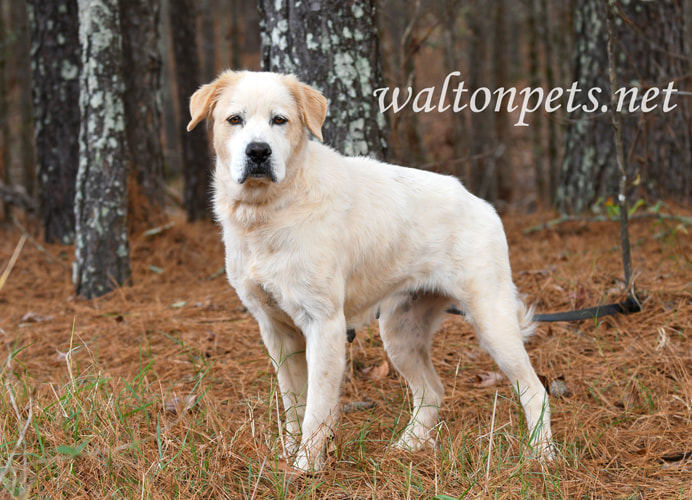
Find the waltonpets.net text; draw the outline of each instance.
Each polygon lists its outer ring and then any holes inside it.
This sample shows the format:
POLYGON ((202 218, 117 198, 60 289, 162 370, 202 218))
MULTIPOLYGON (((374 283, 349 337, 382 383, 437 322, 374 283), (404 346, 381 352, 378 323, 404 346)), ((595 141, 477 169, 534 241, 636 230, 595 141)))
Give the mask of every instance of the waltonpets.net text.
MULTIPOLYGON (((414 112, 444 112, 450 109, 456 113, 468 108, 473 112, 483 112, 494 103, 494 112, 503 111, 513 112, 519 109, 519 117, 514 126, 527 126, 526 115, 542 108, 549 113, 559 110, 563 105, 563 96, 567 96, 566 111, 570 113, 580 109, 585 113, 604 112, 609 111, 609 106, 600 102, 597 96, 602 95, 610 101, 608 93, 597 87, 582 90, 575 81, 567 90, 559 87, 548 90, 538 87, 534 88, 528 87, 518 90, 514 87, 506 88, 502 87, 492 91, 486 87, 480 87, 471 92, 465 85, 465 81, 460 81, 456 87, 451 90, 454 95, 453 103, 447 103, 450 80, 461 75, 459 71, 453 71, 446 76, 438 98, 435 98, 435 87, 427 87, 414 94, 413 89, 408 86, 406 96, 401 95, 400 89, 396 86, 389 97, 390 89, 386 87, 375 89, 372 95, 378 99, 379 109, 382 114, 390 109, 396 114, 410 104, 414 112), (586 92, 586 104, 575 104, 575 100, 581 92, 586 92), (468 94, 468 102, 463 102, 466 94, 468 94), (516 103, 518 95, 521 102, 516 103)), ((669 112, 676 108, 677 104, 670 104, 670 95, 678 90, 674 88, 674 82, 670 82, 666 88, 651 87, 640 94, 638 87, 620 88, 615 92, 618 99, 617 112, 627 111, 632 113, 637 111, 648 112, 654 111, 659 106, 659 97, 662 96, 661 111, 669 112)))

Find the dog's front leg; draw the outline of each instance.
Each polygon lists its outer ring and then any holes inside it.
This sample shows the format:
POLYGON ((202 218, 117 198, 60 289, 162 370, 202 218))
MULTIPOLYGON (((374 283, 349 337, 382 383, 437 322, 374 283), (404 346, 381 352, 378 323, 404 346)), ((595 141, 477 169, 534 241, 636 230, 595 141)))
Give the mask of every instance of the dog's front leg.
POLYGON ((307 403, 302 429, 303 433, 302 439, 294 465, 296 469, 305 471, 321 469, 326 441, 332 433, 338 417, 338 405, 340 386, 345 368, 345 320, 342 313, 325 321, 311 320, 303 330, 306 338, 306 357, 308 369, 308 380, 307 403))
POLYGON ((300 438, 301 422, 304 416, 308 376, 305 355, 305 339, 301 333, 286 323, 273 319, 268 315, 258 315, 261 318, 259 322, 261 335, 275 370, 283 404, 285 417, 284 424, 284 437, 285 453, 287 457, 292 455, 296 452, 300 438))

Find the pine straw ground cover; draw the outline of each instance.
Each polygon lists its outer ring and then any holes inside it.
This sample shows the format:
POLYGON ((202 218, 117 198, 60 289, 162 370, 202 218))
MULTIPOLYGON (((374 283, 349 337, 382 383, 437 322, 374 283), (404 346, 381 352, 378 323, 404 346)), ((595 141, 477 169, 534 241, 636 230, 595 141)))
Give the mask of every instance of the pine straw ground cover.
MULTIPOLYGON (((296 477, 283 467, 278 433, 280 412, 275 378, 254 323, 222 276, 223 251, 217 229, 210 224, 187 225, 179 219, 174 226, 153 236, 137 235, 131 243, 134 283, 94 302, 74 298, 70 278, 71 248, 48 246, 43 252, 28 240, 0 294, 0 333, 3 343, 0 379, 0 477, 3 495, 43 498, 536 498, 689 498, 692 494, 692 289, 692 243, 683 225, 650 217, 634 221, 631 227, 636 285, 645 310, 635 315, 573 324, 543 324, 527 346, 537 372, 548 382, 563 381, 568 393, 552 397, 553 428, 561 459, 548 465, 525 459, 527 438, 518 399, 507 382, 493 380, 494 363, 480 348, 468 323, 451 315, 434 341, 434 360, 446 388, 439 429, 439 445, 433 450, 411 454, 389 449, 409 416, 410 398, 400 377, 388 367, 375 324, 359 331, 354 344, 348 346, 348 373, 343 384, 342 402, 348 405, 329 455, 327 471, 296 477)), ((550 218, 551 214, 505 217, 516 283, 541 312, 556 311, 622 300, 623 296, 617 223, 607 222, 570 222, 527 235, 522 230, 550 218)), ((4 269, 22 233, 7 225, 0 230, 0 269, 4 269)))

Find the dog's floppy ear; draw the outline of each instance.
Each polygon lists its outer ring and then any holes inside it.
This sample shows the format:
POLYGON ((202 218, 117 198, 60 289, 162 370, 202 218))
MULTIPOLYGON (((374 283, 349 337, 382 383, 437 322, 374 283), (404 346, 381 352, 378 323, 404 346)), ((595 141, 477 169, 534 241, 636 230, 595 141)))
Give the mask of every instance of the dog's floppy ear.
POLYGON ((191 119, 187 126, 187 130, 188 132, 192 130, 204 119, 211 113, 216 95, 218 79, 213 82, 202 86, 191 96, 190 103, 190 111, 191 119))
POLYGON ((234 81, 238 74, 232 71, 226 71, 212 82, 202 86, 191 96, 190 103, 190 109, 191 119, 187 126, 188 132, 194 129, 200 122, 211 114, 218 98, 220 90, 234 81))
POLYGON ((317 90, 303 83, 299 83, 299 88, 302 98, 298 100, 299 109, 305 124, 308 129, 319 141, 323 141, 321 129, 323 123, 326 117, 327 107, 327 99, 317 90))

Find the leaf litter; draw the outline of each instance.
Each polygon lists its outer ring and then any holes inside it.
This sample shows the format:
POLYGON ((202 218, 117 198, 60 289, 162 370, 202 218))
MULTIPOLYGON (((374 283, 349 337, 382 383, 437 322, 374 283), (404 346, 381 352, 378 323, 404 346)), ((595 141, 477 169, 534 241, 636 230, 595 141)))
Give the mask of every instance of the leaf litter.
MULTIPOLYGON (((217 227, 207 223, 188 224, 181 219, 152 236, 135 236, 131 243, 133 285, 91 302, 74 297, 68 266, 58 265, 61 254, 72 255, 71 247, 25 245, 0 291, 0 327, 7 357, 14 351, 11 373, 3 370, 4 384, 27 383, 23 407, 33 408, 34 419, 20 445, 27 453, 14 459, 32 480, 32 493, 47 496, 61 495, 51 478, 64 477, 71 496, 92 497, 139 484, 163 455, 177 465, 156 472, 157 495, 175 491, 188 498, 248 496, 256 487, 257 498, 279 495, 272 481, 254 476, 251 488, 243 486, 272 452, 278 429, 276 415, 281 413, 273 371, 253 319, 219 273, 225 261, 217 227), (38 409, 66 403, 64 390, 89 390, 94 397, 107 388, 104 409, 131 398, 134 411, 124 421, 129 430, 120 429, 115 415, 102 409, 94 422, 112 420, 97 434, 78 436, 69 443, 61 420, 38 419, 38 409), (190 466, 198 470, 199 459, 185 462, 192 432, 197 454, 206 451, 205 465, 220 479, 204 488, 175 476, 190 466), (80 450, 76 469, 70 461, 52 459, 51 477, 42 475, 42 465, 29 458, 60 445, 80 450), (98 459, 107 449, 113 450, 110 467, 98 459), (141 428, 144 434, 135 444, 127 436, 141 428), (195 405, 192 394, 202 394, 204 405, 195 405), (76 375, 72 382, 65 363, 71 362, 76 375), (161 419, 161 436, 157 437, 157 419, 161 419)), ((455 315, 446 319, 432 344, 433 362, 445 387, 439 439, 464 455, 464 466, 429 449, 406 457, 406 470, 411 460, 419 494, 483 497, 483 486, 474 485, 474 463, 485 476, 484 459, 495 391, 498 395, 496 421, 507 441, 492 447, 501 464, 492 467, 491 480, 510 499, 530 491, 566 497, 684 497, 692 495, 690 463, 692 412, 692 269, 687 256, 692 255, 692 241, 685 233, 647 219, 632 220, 633 261, 643 312, 576 323, 541 324, 526 346, 534 366, 549 387, 556 447, 565 458, 551 466, 559 480, 522 472, 531 465, 520 461, 523 423, 519 401, 507 380, 501 379, 491 358, 481 349, 471 326, 455 315), (664 230, 667 237, 653 237, 664 230)), ((341 496, 346 483, 356 497, 397 498, 407 489, 399 470, 402 458, 388 446, 409 416, 411 400, 405 381, 388 365, 375 323, 357 334, 353 350, 346 349, 358 376, 347 379, 342 388, 343 413, 319 491, 319 497, 341 496), (377 489, 372 490, 372 463, 378 463, 377 489), (364 453, 358 437, 367 432, 364 453)), ((619 298, 621 267, 618 226, 611 222, 591 223, 588 231, 574 221, 527 236, 522 230, 550 219, 554 213, 504 216, 516 286, 541 313, 568 310, 579 304, 588 307, 619 298)), ((0 269, 6 269, 22 233, 5 225, 0 228, 0 269)), ((312 484, 304 478, 286 485, 294 495, 309 492, 312 484)), ((12 442, 17 438, 7 434, 1 441, 12 442)))

